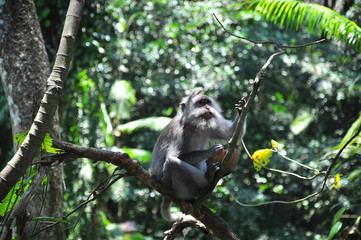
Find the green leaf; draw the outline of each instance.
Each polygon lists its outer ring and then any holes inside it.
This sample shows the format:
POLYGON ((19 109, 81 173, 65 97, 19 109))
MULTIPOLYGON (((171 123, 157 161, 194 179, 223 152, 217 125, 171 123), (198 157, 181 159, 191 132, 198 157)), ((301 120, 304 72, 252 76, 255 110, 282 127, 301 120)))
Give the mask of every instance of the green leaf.
POLYGON ((107 146, 113 146, 114 144, 114 139, 112 135, 113 129, 112 123, 107 109, 104 100, 103 96, 99 91, 98 96, 98 97, 100 104, 100 125, 104 138, 105 142, 107 146))
POLYGON ((165 117, 148 117, 150 118, 145 118, 129 122, 125 124, 119 125, 118 124, 117 129, 123 132, 130 133, 131 133, 141 128, 149 128, 155 131, 161 131, 171 120, 171 118, 165 117))
POLYGON ((58 153, 62 150, 57 148, 52 147, 52 142, 53 140, 48 133, 47 133, 42 144, 42 150, 43 148, 46 152, 51 153, 58 153))
POLYGON ((129 119, 130 117, 130 111, 131 107, 133 107, 136 102, 136 99, 135 92, 132 86, 128 81, 122 80, 118 80, 116 81, 115 81, 110 90, 109 96, 109 100, 113 100, 115 103, 111 105, 110 110, 109 116, 118 120, 123 119, 129 119))
POLYGON ((41 183, 42 187, 43 186, 47 184, 47 175, 45 174, 43 179, 41 183))
POLYGON ((341 228, 342 226, 342 222, 339 222, 339 221, 335 223, 331 229, 328 237, 328 240, 331 240, 337 233, 341 228))
MULTIPOLYGON (((42 149, 49 153, 58 153, 62 150, 52 147, 52 143, 53 139, 50 137, 49 133, 47 133, 42 143, 42 149)), ((26 137, 29 132, 29 130, 28 130, 23 133, 15 135, 14 138, 15 142, 16 142, 20 145, 23 143, 26 137)))
POLYGON ((150 162, 152 157, 152 153, 149 151, 143 149, 129 148, 124 147, 119 150, 122 152, 127 153, 130 157, 139 161, 143 163, 145 163, 150 162))
POLYGON ((71 223, 67 221, 62 219, 52 217, 42 216, 38 216, 40 217, 35 217, 30 220, 35 221, 47 221, 58 222, 62 223, 69 224, 71 223))
POLYGON ((275 96, 277 99, 278 100, 280 101, 284 99, 282 93, 278 92, 274 94, 276 95, 275 96))
MULTIPOLYGON (((356 119, 356 120, 348 130, 346 134, 340 143, 336 146, 331 149, 336 150, 338 150, 348 141, 361 125, 361 113, 360 111, 358 119, 356 119)), ((355 143, 356 145, 356 149, 360 147, 361 145, 361 132, 357 137, 352 140, 349 145, 350 146, 355 143)))
POLYGON ((357 178, 361 178, 361 169, 356 169, 354 170, 349 174, 348 179, 350 182, 356 178, 357 176, 357 178))
POLYGON ((0 205, 0 216, 5 216, 5 214, 7 214, 13 206, 14 205, 16 205, 20 198, 15 202, 16 196, 12 189, 7 195, 3 200, 3 201, 0 205))
POLYGON ((342 208, 336 213, 332 223, 332 225, 334 225, 338 222, 339 222, 340 219, 342 215, 346 209, 347 208, 342 207, 344 208, 342 208))
POLYGON ((314 115, 309 112, 308 110, 304 110, 295 118, 290 127, 291 131, 296 135, 300 133, 306 129, 311 123, 314 119, 314 115))
POLYGON ((267 13, 266 19, 269 20, 269 19, 272 15, 272 14, 275 10, 274 9, 276 6, 277 2, 275 0, 273 3, 271 2, 272 3, 269 8, 268 15, 267 13))
POLYGON ((4 216, 9 213, 10 210, 15 206, 16 206, 20 199, 22 195, 27 189, 32 181, 36 173, 37 172, 31 170, 31 174, 30 175, 26 180, 20 179, 15 185, 11 191, 9 192, 0 205, 0 216, 4 216))
POLYGON ((21 145, 25 139, 29 131, 28 129, 27 131, 24 131, 26 132, 20 134, 16 134, 14 137, 15 142, 19 144, 17 145, 21 145))
POLYGON ((103 223, 106 228, 112 224, 113 223, 109 220, 104 212, 105 211, 100 211, 100 213, 99 213, 101 217, 103 223))

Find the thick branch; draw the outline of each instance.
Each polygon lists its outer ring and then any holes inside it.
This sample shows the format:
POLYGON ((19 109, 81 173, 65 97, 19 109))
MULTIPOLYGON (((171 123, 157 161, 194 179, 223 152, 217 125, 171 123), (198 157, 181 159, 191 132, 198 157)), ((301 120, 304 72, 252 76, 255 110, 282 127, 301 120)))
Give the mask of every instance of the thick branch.
POLYGON ((71 0, 69 6, 61 39, 53 70, 47 81, 47 90, 43 97, 39 110, 31 127, 28 135, 14 156, 0 173, 0 201, 4 199, 11 189, 24 174, 26 170, 39 152, 40 147, 52 121, 54 115, 59 101, 63 83, 66 79, 69 67, 75 41, 75 39, 79 25, 84 3, 84 0, 71 0))
POLYGON ((68 153, 72 153, 73 158, 76 154, 79 158, 88 158, 97 161, 103 161, 114 165, 126 170, 131 175, 140 179, 149 186, 167 197, 182 208, 185 213, 190 214, 200 221, 213 233, 218 237, 222 239, 238 239, 228 226, 225 221, 203 205, 201 208, 196 208, 188 202, 179 200, 167 194, 167 192, 152 175, 151 173, 144 169, 139 162, 130 158, 128 154, 124 153, 108 151, 89 147, 83 147, 70 143, 61 141, 53 140, 53 147, 61 149, 68 153))
POLYGON ((103 161, 114 165, 126 170, 129 174, 137 177, 150 186, 159 192, 165 194, 166 192, 162 188, 158 181, 153 178, 152 174, 144 169, 140 163, 130 158, 128 154, 119 152, 114 152, 95 148, 79 146, 71 143, 61 141, 53 140, 53 146, 57 148, 61 149, 69 153, 78 155, 78 158, 88 158, 97 161, 103 161))

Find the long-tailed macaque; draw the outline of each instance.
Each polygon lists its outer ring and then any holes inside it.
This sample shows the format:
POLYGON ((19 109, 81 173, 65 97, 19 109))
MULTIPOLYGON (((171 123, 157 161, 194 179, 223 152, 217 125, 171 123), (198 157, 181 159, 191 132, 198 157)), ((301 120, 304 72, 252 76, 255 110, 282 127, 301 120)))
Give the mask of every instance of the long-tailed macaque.
MULTIPOLYGON (((206 165, 206 160, 223 150, 222 144, 217 144, 206 150, 207 144, 209 139, 230 139, 234 133, 239 116, 239 113, 233 122, 224 118, 221 113, 222 111, 218 103, 212 97, 206 96, 202 91, 195 91, 189 96, 182 99, 178 113, 165 128, 161 133, 154 147, 152 159, 151 171, 155 177, 172 196, 184 200, 192 200, 198 197, 202 189, 206 188, 213 182, 215 174, 219 169, 220 165, 218 162, 206 165)), ((169 213, 171 202, 167 199, 163 198, 161 210, 163 218, 169 221, 177 221, 184 215, 181 213, 169 213)), ((246 101, 242 100, 235 106, 240 112, 246 101)), ((241 135, 241 139, 245 131, 245 124, 241 135)))

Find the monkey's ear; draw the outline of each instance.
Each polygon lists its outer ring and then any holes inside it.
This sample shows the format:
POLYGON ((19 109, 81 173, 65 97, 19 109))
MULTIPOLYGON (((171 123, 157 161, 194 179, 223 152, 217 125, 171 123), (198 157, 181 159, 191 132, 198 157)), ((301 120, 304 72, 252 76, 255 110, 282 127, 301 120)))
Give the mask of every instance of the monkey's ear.
POLYGON ((180 103, 180 107, 181 111, 184 111, 186 104, 184 103, 180 103))
POLYGON ((179 105, 179 106, 182 112, 183 111, 184 111, 186 107, 186 105, 188 98, 183 98, 179 105))

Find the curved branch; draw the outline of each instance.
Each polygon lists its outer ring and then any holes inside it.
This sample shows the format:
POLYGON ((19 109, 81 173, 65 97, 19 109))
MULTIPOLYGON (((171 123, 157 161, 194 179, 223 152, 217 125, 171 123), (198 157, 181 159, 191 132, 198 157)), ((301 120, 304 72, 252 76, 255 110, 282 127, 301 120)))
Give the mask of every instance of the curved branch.
MULTIPOLYGON (((321 40, 302 45, 292 47, 288 46, 282 45, 274 41, 254 41, 234 34, 227 30, 219 20, 215 14, 213 15, 225 32, 226 32, 230 35, 238 38, 244 40, 251 42, 255 44, 272 44, 276 46, 278 50, 278 52, 272 54, 256 75, 252 90, 245 105, 244 106, 240 115, 235 132, 229 142, 229 148, 222 162, 222 166, 226 165, 230 161, 234 151, 238 147, 237 143, 240 136, 240 133, 243 127, 246 116, 253 104, 258 91, 260 85, 265 75, 267 69, 275 57, 285 54, 285 49, 290 48, 301 48, 319 43, 325 40, 321 40)), ((214 182, 206 189, 200 198, 195 201, 194 205, 198 208, 202 205, 204 201, 208 198, 220 179, 224 176, 224 166, 221 170, 216 174, 214 182)))
POLYGON ((238 239, 236 235, 229 227, 225 221, 203 205, 199 207, 186 201, 179 200, 167 194, 167 192, 152 175, 151 173, 144 169, 139 162, 130 158, 128 154, 124 153, 108 151, 95 148, 79 146, 71 143, 55 140, 53 140, 53 147, 61 149, 68 153, 72 153, 72 156, 78 156, 78 158, 88 158, 97 161, 102 161, 113 164, 121 169, 125 169, 129 175, 135 176, 154 189, 171 200, 176 204, 180 206, 185 213, 190 214, 201 222, 214 234, 221 239, 238 239))
POLYGON ((172 240, 176 238, 182 231, 184 229, 190 227, 196 227, 200 229, 205 232, 208 232, 207 228, 200 222, 192 217, 188 217, 191 215, 186 215, 185 218, 184 218, 177 222, 173 224, 172 228, 170 230, 166 231, 165 230, 166 237, 163 239, 168 240, 172 240))
POLYGON ((252 40, 248 38, 242 37, 234 34, 225 28, 223 24, 222 24, 214 13, 213 14, 214 17, 223 29, 225 31, 231 36, 247 41, 257 45, 258 44, 271 44, 275 46, 279 49, 290 49, 301 48, 317 44, 322 42, 326 40, 325 39, 321 39, 316 41, 304 44, 294 46, 282 45, 275 41, 258 41, 252 40))

